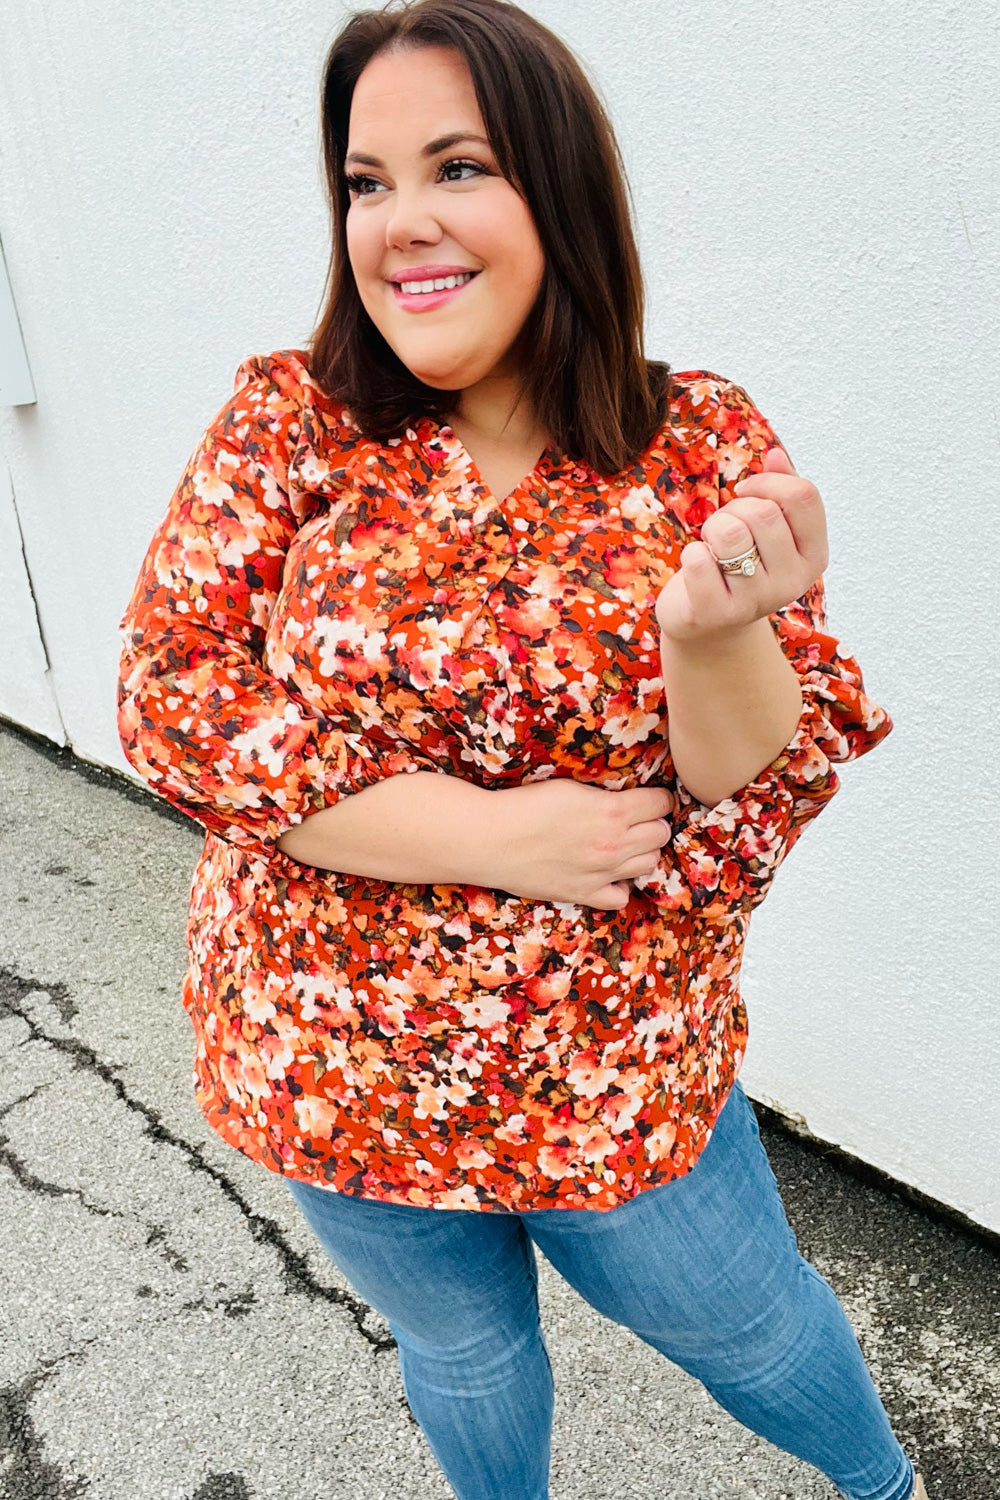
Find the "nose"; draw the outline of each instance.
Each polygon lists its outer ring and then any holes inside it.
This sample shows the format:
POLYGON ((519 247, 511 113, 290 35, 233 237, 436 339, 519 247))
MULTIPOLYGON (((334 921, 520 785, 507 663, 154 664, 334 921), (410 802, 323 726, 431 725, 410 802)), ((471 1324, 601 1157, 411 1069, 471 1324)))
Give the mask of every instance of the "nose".
POLYGON ((433 213, 429 209, 426 196, 417 188, 412 190, 398 189, 386 221, 386 244, 388 248, 402 249, 417 242, 431 244, 439 242, 441 238, 441 227, 433 213))

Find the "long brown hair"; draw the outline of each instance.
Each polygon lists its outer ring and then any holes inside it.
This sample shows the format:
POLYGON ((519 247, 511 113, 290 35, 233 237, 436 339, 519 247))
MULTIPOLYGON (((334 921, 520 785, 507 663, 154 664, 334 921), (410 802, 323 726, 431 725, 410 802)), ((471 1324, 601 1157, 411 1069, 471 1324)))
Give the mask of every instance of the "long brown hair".
POLYGON ((501 171, 525 198, 543 247, 545 270, 538 296, 514 346, 526 400, 560 449, 606 476, 618 474, 648 447, 669 410, 670 365, 645 359, 643 352, 644 291, 624 166, 610 121, 584 69, 564 42, 528 13, 507 0, 412 0, 396 10, 391 0, 384 8, 353 13, 330 46, 322 72, 322 135, 333 239, 322 310, 309 347, 310 369, 323 389, 347 405, 365 436, 381 440, 400 435, 421 414, 441 419, 460 394, 427 385, 412 374, 384 339, 362 305, 348 258, 345 221, 350 201, 344 175, 352 94, 358 77, 377 52, 431 46, 455 47, 467 62, 486 131, 501 171))

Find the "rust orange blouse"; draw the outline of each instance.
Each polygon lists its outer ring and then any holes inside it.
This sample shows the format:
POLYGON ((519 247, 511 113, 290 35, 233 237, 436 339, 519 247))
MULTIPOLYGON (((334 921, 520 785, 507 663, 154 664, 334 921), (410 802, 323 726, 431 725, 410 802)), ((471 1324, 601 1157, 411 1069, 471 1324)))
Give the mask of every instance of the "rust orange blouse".
POLYGON ((207 1120, 228 1143, 269 1169, 322 1187, 389 1202, 489 1211, 557 1207, 607 1210, 689 1170, 704 1147, 744 1056, 748 1023, 737 983, 748 923, 797 837, 840 787, 835 765, 867 754, 893 727, 887 712, 866 696, 858 664, 827 630, 822 579, 770 620, 803 685, 803 715, 788 746, 752 783, 712 808, 699 803, 677 779, 670 759, 654 600, 702 524, 779 439, 743 389, 705 370, 679 373, 668 421, 632 467, 610 481, 551 447, 509 497, 497 505, 453 429, 428 417, 385 445, 363 438, 348 409, 318 388, 302 351, 283 350, 242 363, 232 395, 199 441, 151 543, 123 620, 117 723, 126 758, 153 789, 208 830, 191 888, 183 1001, 195 1031, 194 1097, 207 1120), (663 784, 673 794, 672 833, 655 874, 636 880, 627 907, 615 912, 519 898, 496 888, 387 882, 300 865, 275 845, 303 817, 386 776, 421 770, 462 776, 492 790, 561 775, 611 789, 663 784))

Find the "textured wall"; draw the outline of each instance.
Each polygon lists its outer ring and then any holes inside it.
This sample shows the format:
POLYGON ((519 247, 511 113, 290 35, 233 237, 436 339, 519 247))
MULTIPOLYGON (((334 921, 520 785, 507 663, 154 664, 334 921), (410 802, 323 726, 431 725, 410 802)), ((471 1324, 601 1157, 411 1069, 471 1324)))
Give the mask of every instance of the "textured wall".
POLYGON ((66 737, 60 720, 24 554, 14 496, 8 472, 0 451, 0 639, 4 643, 0 658, 0 714, 9 713, 23 726, 59 745, 66 744, 66 737))
MULTIPOLYGON (((841 794, 795 849, 753 925, 743 974, 753 1036, 743 1078, 754 1095, 802 1117, 810 1130, 1000 1231, 1000 1100, 993 948, 998 914, 996 743, 1000 393, 998 374, 1000 16, 990 0, 776 5, 760 0, 672 8, 653 0, 535 0, 530 9, 567 39, 597 78, 618 130, 632 186, 648 287, 648 351, 679 368, 706 367, 746 385, 827 502, 832 560, 826 576, 831 628, 861 660, 870 692, 891 710, 897 730, 870 759, 845 768, 841 794)), ((6 2, 0 72, 0 229, 37 391, 37 406, 0 411, 0 433, 65 735, 81 757, 123 768, 114 725, 115 628, 153 528, 201 428, 229 393, 235 366, 249 353, 304 341, 320 297, 326 252, 314 102, 323 51, 348 7, 244 0, 213 5, 6 2)), ((16 676, 0 678, 0 712, 26 723, 31 683, 19 702, 16 676)))

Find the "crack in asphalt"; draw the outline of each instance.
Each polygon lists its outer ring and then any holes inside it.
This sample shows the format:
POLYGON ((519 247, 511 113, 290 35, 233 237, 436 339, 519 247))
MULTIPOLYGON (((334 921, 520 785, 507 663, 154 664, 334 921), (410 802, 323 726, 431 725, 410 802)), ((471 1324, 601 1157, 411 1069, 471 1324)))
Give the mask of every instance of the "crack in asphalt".
MULTIPOLYGON (((348 1311, 358 1333, 377 1355, 395 1347, 395 1339, 365 1326, 373 1310, 352 1291, 323 1285, 311 1274, 305 1257, 290 1245, 275 1220, 255 1212, 235 1184, 205 1157, 202 1147, 191 1143, 167 1128, 157 1110, 131 1095, 116 1069, 101 1058, 93 1048, 76 1038, 55 1036, 39 1024, 24 1003, 34 994, 51 995, 57 988, 65 1000, 65 986, 50 986, 23 977, 6 968, 0 968, 0 1017, 16 1016, 30 1028, 32 1039, 42 1041, 68 1058, 76 1069, 88 1072, 111 1088, 121 1103, 143 1121, 143 1133, 158 1143, 172 1147, 181 1154, 193 1175, 206 1175, 239 1212, 252 1239, 275 1252, 285 1289, 348 1311)), ((36 1190, 32 1173, 25 1172, 21 1185, 32 1191, 36 1190)), ((38 1191, 48 1192, 54 1187, 39 1180, 38 1191)), ((7 1139, 1 1138, 6 1159, 7 1139)), ((158 1225, 159 1235, 166 1235, 158 1225)))
POLYGON ((28 1191, 44 1196, 57 1197, 72 1197, 78 1200, 87 1211, 104 1217, 129 1218, 134 1216, 117 1210, 100 1206, 89 1201, 81 1190, 56 1184, 41 1178, 14 1152, 7 1137, 0 1133, 0 1164, 7 1166, 16 1182, 28 1191))
MULTIPOLYGON (((118 1334, 119 1330, 85 1339, 76 1347, 43 1361, 23 1378, 0 1389, 0 1500, 80 1500, 89 1493, 91 1481, 83 1475, 67 1476, 62 1468, 47 1458, 30 1410, 31 1400, 65 1361, 83 1359, 92 1346, 110 1343, 118 1334)), ((252 1491, 242 1475, 229 1472, 209 1475, 194 1493, 191 1500, 251 1500, 252 1491)), ((210 1310, 226 1306, 227 1298, 213 1307, 203 1302, 184 1304, 183 1309, 172 1309, 162 1317, 150 1320, 146 1327, 165 1323, 179 1311, 200 1307, 210 1310)))
POLYGON ((230 1472, 209 1475, 194 1493, 191 1500, 251 1500, 252 1492, 243 1476, 230 1472))
POLYGON ((62 1468, 48 1459, 31 1414, 30 1404, 36 1393, 55 1372, 58 1365, 66 1359, 82 1357, 82 1350, 71 1350, 45 1363, 23 1378, 0 1389, 0 1459, 5 1459, 0 1500, 78 1500, 89 1492, 90 1481, 82 1476, 68 1477, 62 1468))
MULTIPOLYGON (((8 968, 0 968, 0 1019, 17 1018, 28 1031, 14 1046, 37 1041, 67 1058, 75 1070, 86 1072, 111 1089, 121 1104, 141 1118, 144 1135, 181 1153, 190 1172, 205 1175, 238 1211, 251 1238, 275 1253, 284 1289, 347 1311, 359 1335, 377 1356, 396 1347, 394 1338, 366 1325, 374 1311, 352 1291, 323 1285, 311 1274, 305 1257, 293 1249, 274 1220, 255 1212, 234 1183, 205 1157, 204 1150, 168 1129, 159 1112, 130 1093, 117 1068, 103 1060, 93 1048, 77 1038, 55 1035, 37 1020, 29 1005, 32 996, 47 997, 65 1025, 76 1019, 78 1009, 64 984, 32 981, 8 968)), ((79 1500, 90 1491, 90 1481, 82 1475, 70 1475, 48 1458, 31 1413, 31 1400, 65 1360, 84 1358, 91 1345, 118 1337, 120 1330, 82 1342, 0 1390, 0 1500, 79 1500)), ((83 1191, 42 1178, 15 1152, 8 1137, 0 1132, 0 1162, 22 1189, 40 1196, 73 1198, 89 1213, 105 1218, 125 1219, 138 1217, 92 1201, 83 1191)), ((250 1315, 257 1298, 252 1288, 219 1297, 191 1299, 143 1323, 147 1328, 184 1314, 221 1312, 230 1319, 250 1315)), ((251 1500, 252 1492, 244 1476, 231 1472, 208 1475, 191 1500, 251 1500)), ((188 1261, 170 1245, 163 1224, 148 1225, 147 1246, 156 1247, 175 1271, 189 1271, 188 1261)), ((54 1085, 47 1080, 0 1107, 1 1120, 54 1085)), ((158 1295, 151 1287, 139 1288, 141 1295, 158 1295)), ((407 1405, 404 1412, 411 1426, 417 1425, 407 1405)))
MULTIPOLYGON (((38 1085, 27 1094, 10 1101, 0 1108, 0 1119, 2 1119, 15 1108, 20 1105, 29 1102, 46 1089, 51 1087, 51 1083, 43 1083, 38 1085)), ((31 1041, 31 1036, 24 1038, 24 1042, 31 1041)), ((14 1045, 22 1045, 23 1043, 18 1043, 14 1045)))
MULTIPOLYGON (((18 1017, 29 1029, 29 1040, 41 1042, 70 1058, 75 1068, 90 1072, 113 1089, 121 1102, 142 1118, 145 1134, 182 1152, 192 1173, 205 1172, 239 1211, 253 1238, 276 1252, 286 1289, 343 1308, 350 1314, 358 1331, 376 1354, 395 1347, 395 1339, 379 1335, 364 1325, 372 1310, 352 1292, 324 1286, 310 1274, 305 1259, 290 1247, 274 1221, 255 1213, 227 1177, 204 1158, 202 1150, 166 1128, 156 1110, 130 1095, 116 1070, 79 1039, 54 1036, 38 1023, 25 1004, 33 994, 51 995, 52 989, 0 968, 0 1017, 18 1017)), ((90 1491, 90 1481, 83 1475, 69 1475, 47 1456, 31 1412, 32 1399, 65 1361, 84 1358, 91 1346, 119 1337, 120 1330, 94 1337, 42 1364, 25 1377, 0 1389, 0 1500, 81 1500, 90 1491)), ((91 1201, 82 1191, 43 1179, 14 1152, 7 1137, 0 1133, 0 1160, 21 1188, 44 1197, 73 1197, 91 1214, 122 1219, 133 1217, 91 1201)), ((146 1329, 186 1313, 219 1311, 231 1318, 249 1315, 257 1298, 254 1290, 246 1289, 212 1300, 202 1297, 168 1309, 160 1316, 144 1320, 146 1329)), ((243 1476, 231 1472, 209 1475, 194 1493, 191 1500, 251 1500, 252 1492, 243 1476)), ((174 1270, 188 1271, 188 1262, 168 1244, 163 1225, 151 1226, 146 1245, 159 1246, 174 1270)), ((18 1106, 32 1101, 53 1084, 44 1082, 0 1108, 0 1120, 18 1106)), ((76 1015, 75 1008, 61 1007, 60 1015, 76 1015)), ((139 1292, 156 1295, 148 1286, 139 1292)))

